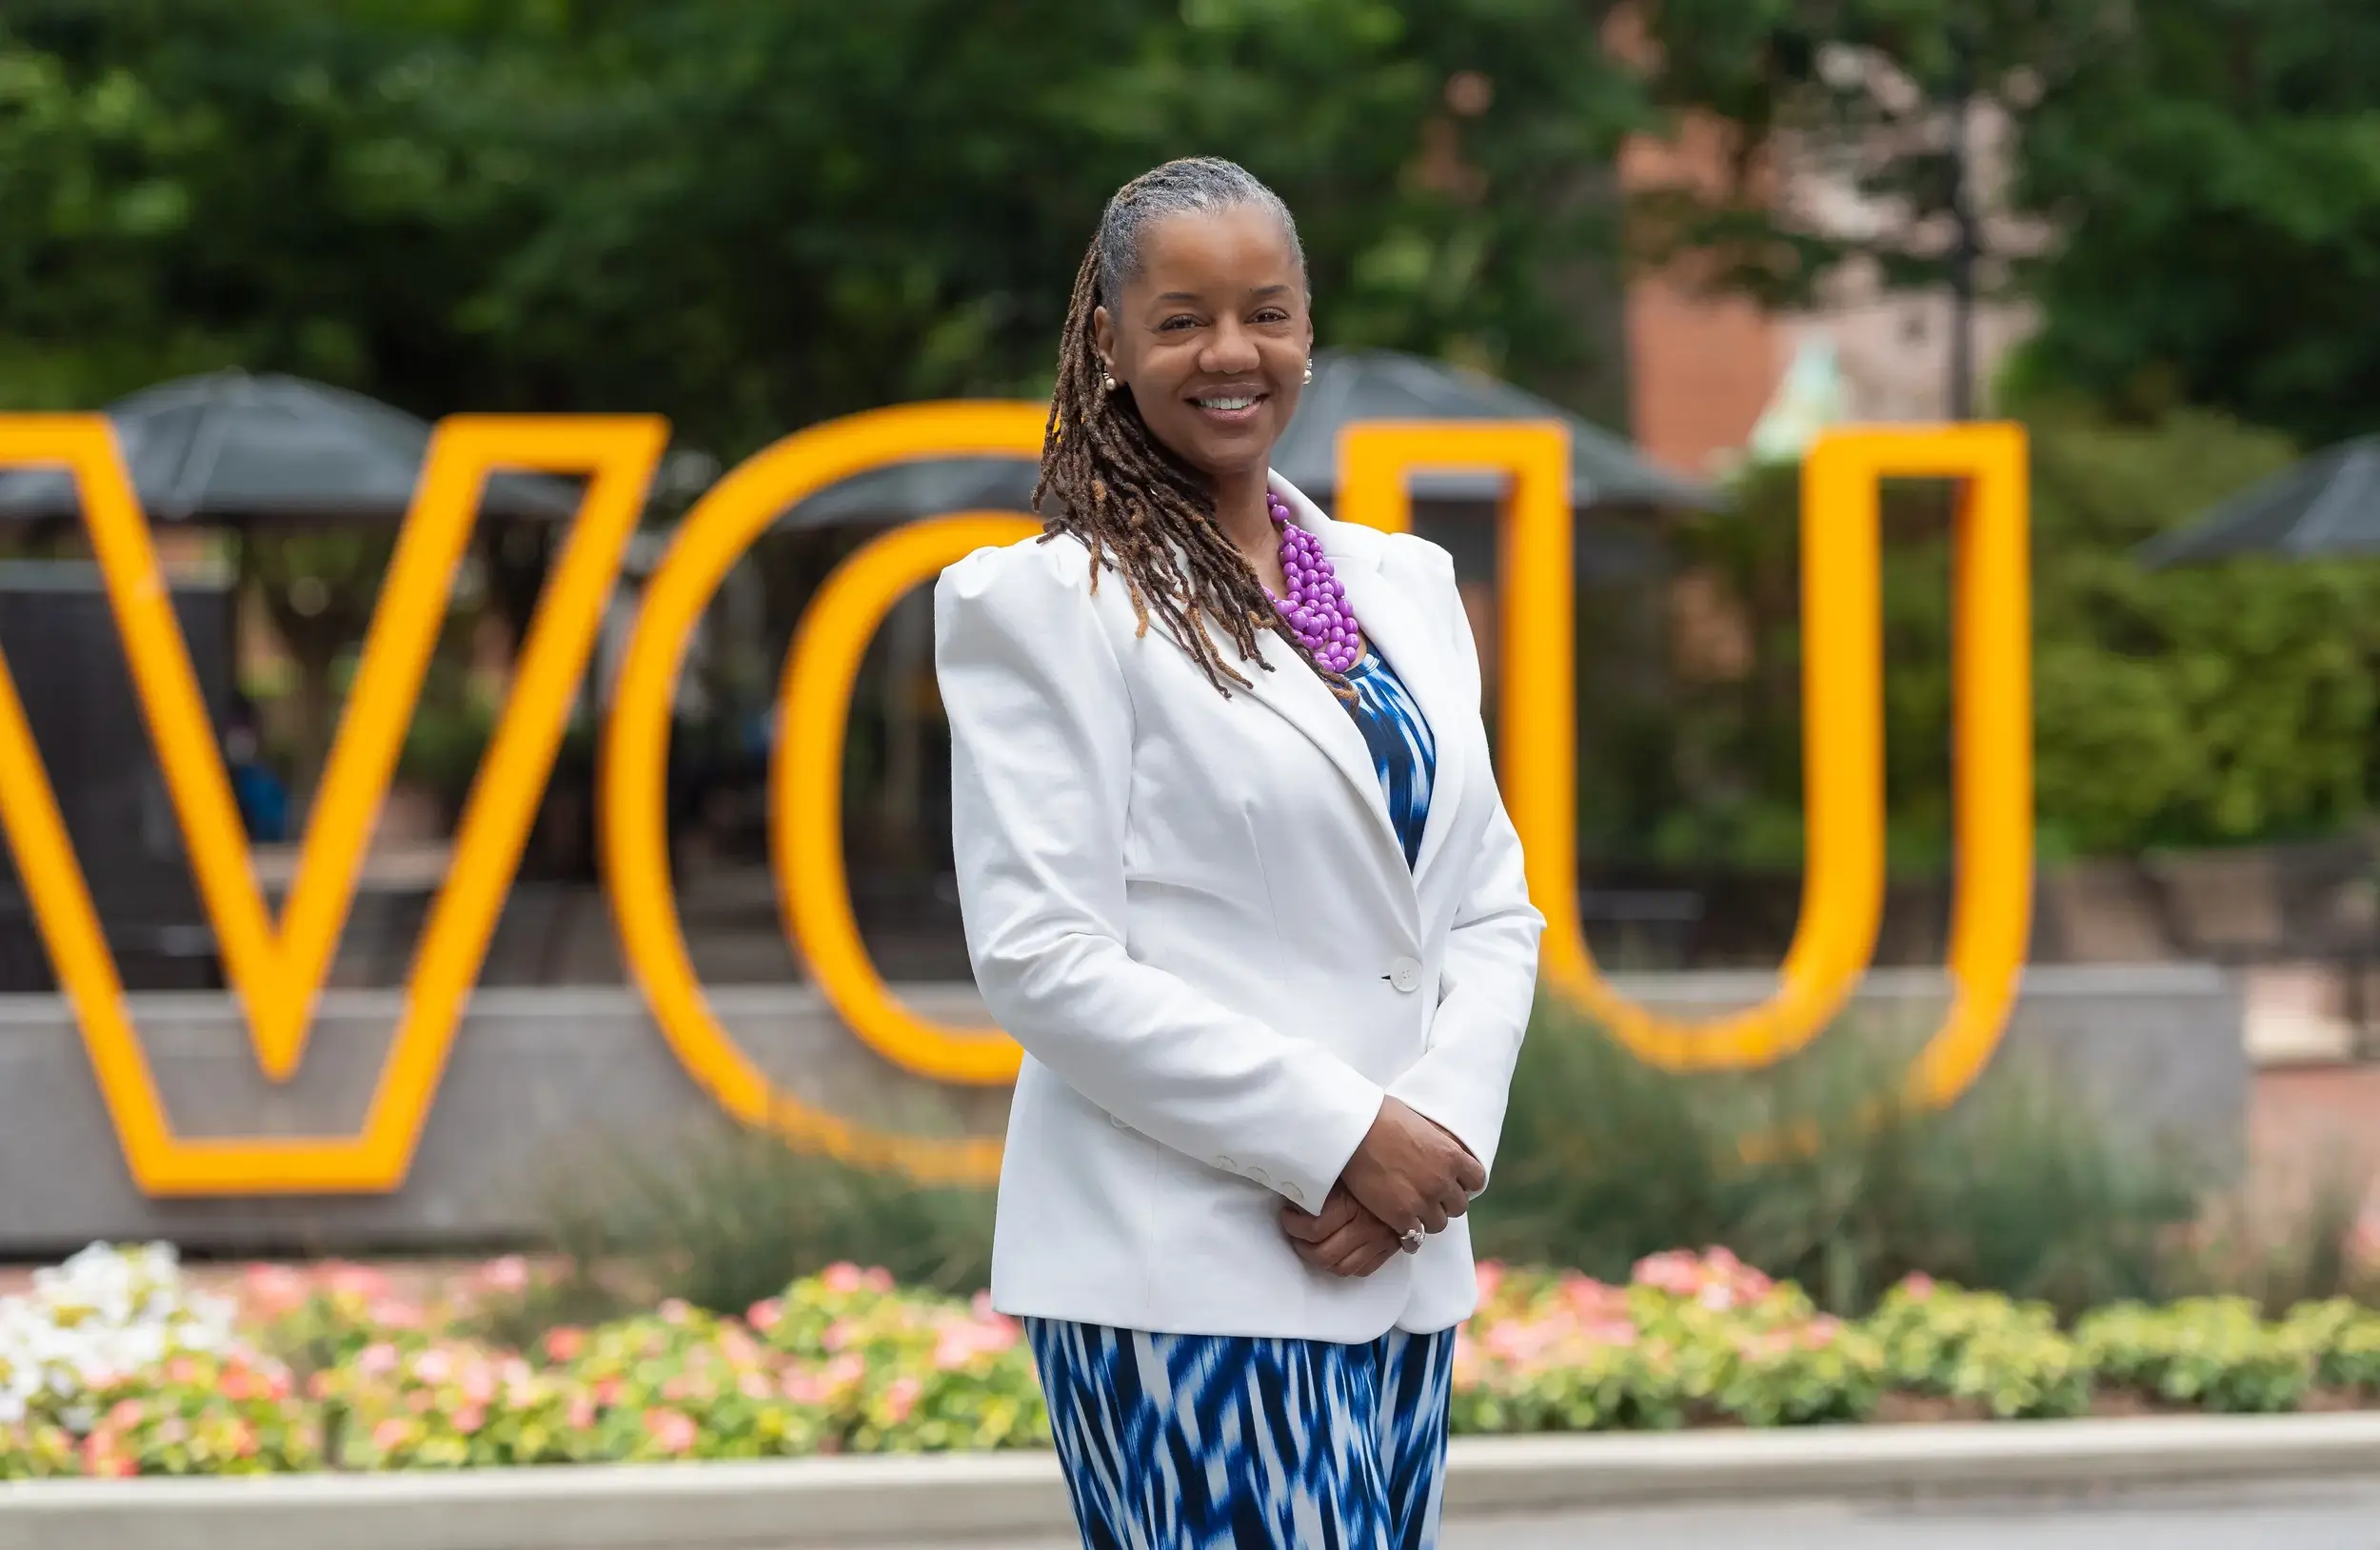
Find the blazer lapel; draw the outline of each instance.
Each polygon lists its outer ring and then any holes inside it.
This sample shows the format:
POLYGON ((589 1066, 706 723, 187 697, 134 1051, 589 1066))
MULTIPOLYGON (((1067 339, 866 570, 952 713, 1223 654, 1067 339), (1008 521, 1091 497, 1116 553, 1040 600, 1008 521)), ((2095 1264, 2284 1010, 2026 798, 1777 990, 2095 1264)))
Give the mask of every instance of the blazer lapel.
MULTIPOLYGON (((1297 521, 1319 535, 1365 635, 1395 669, 1430 725, 1435 755, 1430 802, 1419 852, 1411 872, 1418 884, 1441 853, 1458 809, 1467 767, 1467 745, 1444 643, 1435 638, 1427 609, 1378 566, 1379 534, 1328 519, 1277 474, 1272 486, 1288 503, 1297 521)), ((1373 795, 1378 795, 1378 783, 1359 732, 1357 738, 1373 795)), ((1378 805, 1384 823, 1387 817, 1384 798, 1378 805)))
POLYGON ((1250 696, 1272 709, 1311 740, 1338 769, 1369 817, 1370 825, 1396 854, 1398 873, 1404 871, 1402 851, 1367 745, 1350 712, 1315 673, 1279 636, 1268 631, 1258 637, 1266 671, 1250 663, 1241 669, 1251 681, 1250 696))

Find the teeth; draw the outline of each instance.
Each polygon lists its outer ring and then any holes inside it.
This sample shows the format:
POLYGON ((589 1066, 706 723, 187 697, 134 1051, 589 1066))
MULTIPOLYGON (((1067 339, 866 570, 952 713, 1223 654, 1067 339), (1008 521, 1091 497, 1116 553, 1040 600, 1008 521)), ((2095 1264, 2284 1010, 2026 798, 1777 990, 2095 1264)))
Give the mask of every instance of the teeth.
POLYGON ((1206 398, 1196 401, 1203 407, 1223 410, 1238 410, 1252 407, 1257 400, 1252 396, 1206 398))

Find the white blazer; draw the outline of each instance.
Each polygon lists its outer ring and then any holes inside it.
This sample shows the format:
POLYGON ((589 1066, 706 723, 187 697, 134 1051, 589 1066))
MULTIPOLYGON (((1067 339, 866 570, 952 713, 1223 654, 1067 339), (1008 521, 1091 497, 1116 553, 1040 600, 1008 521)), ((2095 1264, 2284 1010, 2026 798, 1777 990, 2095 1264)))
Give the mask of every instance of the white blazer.
POLYGON ((1431 722, 1438 762, 1418 865, 1407 868, 1365 742, 1348 711, 1282 641, 1260 636, 1270 673, 1241 665, 1256 686, 1223 696, 1160 626, 1140 633, 1121 574, 1091 587, 1087 548, 1069 537, 977 551, 943 571, 936 590, 937 672, 952 732, 955 869, 971 961, 988 1010, 1026 1051, 1013 1097, 998 1204, 991 1297, 1002 1312, 1173 1333, 1299 1337, 1344 1342, 1452 1327, 1471 1315, 1478 1293, 1465 1222, 1364 1279, 1343 1279, 1306 1267, 1278 1223, 1283 1199, 1317 1209, 1391 1093, 1458 1137, 1491 1172, 1517 1056, 1533 1005, 1541 918, 1527 897, 1520 846, 1497 792, 1480 716, 1478 657, 1446 552, 1423 541, 1331 521, 1276 474, 1271 486, 1321 541, 1359 621, 1431 722))

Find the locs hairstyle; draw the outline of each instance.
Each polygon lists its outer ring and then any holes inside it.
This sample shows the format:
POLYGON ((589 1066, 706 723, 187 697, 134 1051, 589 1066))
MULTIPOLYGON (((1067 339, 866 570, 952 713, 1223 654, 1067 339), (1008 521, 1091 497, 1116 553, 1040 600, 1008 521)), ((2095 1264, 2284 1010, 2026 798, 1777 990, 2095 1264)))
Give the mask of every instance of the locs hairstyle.
POLYGON ((1261 666, 1259 632, 1279 635, 1337 690, 1346 689, 1342 678, 1320 667, 1285 624, 1246 562, 1216 523, 1211 482, 1151 434, 1128 390, 1107 392, 1094 340, 1092 312, 1102 304, 1115 311, 1122 288, 1141 271, 1141 242, 1150 224, 1176 215, 1255 208, 1277 216, 1301 271, 1305 263, 1293 218, 1279 195, 1237 164, 1210 157, 1171 161, 1124 185, 1109 200, 1075 281, 1061 346, 1057 381, 1033 502, 1048 537, 1072 533, 1090 549, 1092 587, 1108 566, 1124 578, 1142 634, 1154 616, 1193 656, 1220 693, 1252 682, 1224 658, 1208 626, 1220 630, 1243 661, 1261 666))

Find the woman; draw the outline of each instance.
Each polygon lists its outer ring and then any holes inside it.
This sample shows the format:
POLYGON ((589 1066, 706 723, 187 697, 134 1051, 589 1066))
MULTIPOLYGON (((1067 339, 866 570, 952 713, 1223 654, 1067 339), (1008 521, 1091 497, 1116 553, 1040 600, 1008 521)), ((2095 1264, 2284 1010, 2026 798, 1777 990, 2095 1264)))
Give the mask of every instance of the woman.
POLYGON ((1428 1546, 1436 1539, 1454 1333, 1477 1302, 1464 1211, 1486 1183, 1533 992, 1539 929, 1480 727, 1478 664, 1448 557, 1435 546, 1331 522, 1268 467, 1306 379, 1313 337, 1301 248, 1279 197, 1236 165, 1202 158, 1160 166, 1113 196, 1075 284, 1036 498, 1043 537, 964 558, 937 586, 937 667, 954 742, 954 843, 968 947, 989 1010, 1023 1046, 999 1196, 992 1299, 1026 1322, 1086 1547, 1428 1546))

